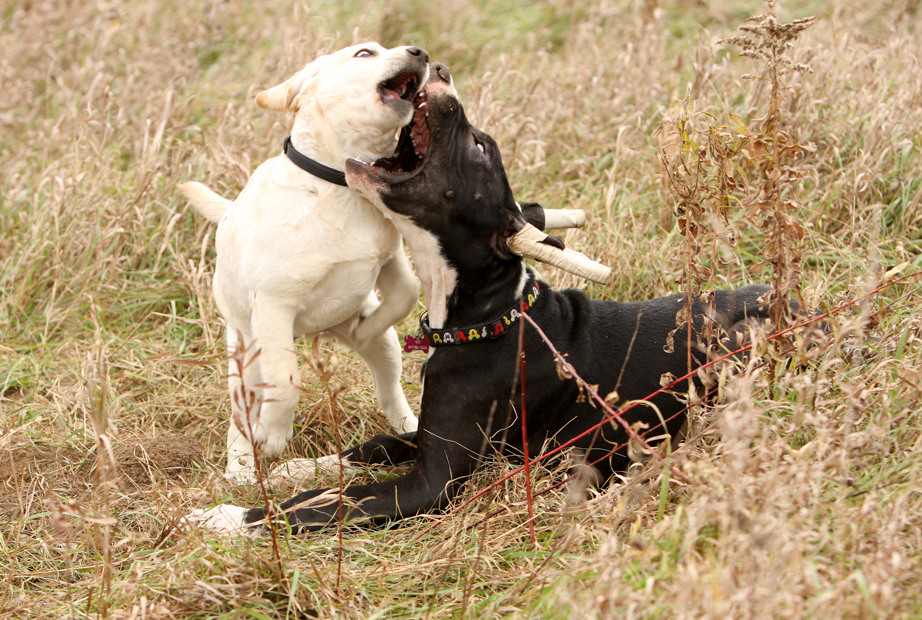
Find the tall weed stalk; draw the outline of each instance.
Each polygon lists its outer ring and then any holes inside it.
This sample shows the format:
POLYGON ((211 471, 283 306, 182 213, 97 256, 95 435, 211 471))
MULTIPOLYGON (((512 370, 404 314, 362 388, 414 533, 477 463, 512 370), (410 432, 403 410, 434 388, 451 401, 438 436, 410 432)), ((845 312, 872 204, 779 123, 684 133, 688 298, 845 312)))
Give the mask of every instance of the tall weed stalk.
POLYGON ((797 219, 801 207, 796 198, 797 184, 809 174, 805 167, 798 165, 798 159, 813 146, 798 145, 785 120, 783 103, 791 87, 788 81, 792 75, 811 71, 807 65, 794 62, 787 53, 797 39, 815 21, 815 17, 802 18, 786 24, 778 21, 774 0, 763 0, 763 14, 746 19, 739 28, 744 34, 722 40, 723 44, 740 46, 742 55, 762 63, 758 74, 741 76, 747 80, 765 81, 769 87, 768 110, 762 118, 754 120, 758 127, 752 131, 740 123, 737 130, 747 138, 747 148, 740 151, 739 168, 754 172, 756 187, 748 192, 743 205, 748 219, 756 223, 765 234, 767 240, 763 250, 764 262, 771 265, 773 290, 770 296, 770 314, 776 332, 788 326, 792 320, 789 301, 794 293, 800 302, 800 284, 804 231, 797 219))
MULTIPOLYGON (((712 114, 694 113, 689 93, 675 119, 666 122, 660 129, 664 138, 660 156, 668 187, 676 199, 674 211, 681 240, 675 250, 675 258, 682 267, 675 280, 683 289, 685 302, 676 315, 676 328, 669 336, 666 350, 673 350, 675 333, 684 328, 692 341, 692 307, 696 300, 708 302, 714 289, 716 276, 728 266, 739 262, 735 255, 720 251, 722 246, 731 249, 736 245, 737 233, 730 225, 732 212, 737 208, 765 234, 762 265, 770 265, 772 290, 766 300, 775 332, 792 325, 790 301, 794 295, 800 301, 800 266, 803 255, 804 230, 797 218, 796 186, 809 172, 797 160, 813 147, 797 144, 790 130, 786 129, 783 103, 790 88, 788 76, 809 71, 808 66, 793 62, 787 53, 801 33, 814 22, 813 16, 786 24, 778 23, 774 0, 764 0, 764 13, 745 20, 740 28, 745 34, 719 41, 741 47, 743 55, 762 62, 759 75, 743 75, 743 79, 765 81, 769 86, 768 108, 764 116, 753 121, 755 128, 750 128, 740 115, 730 112, 728 124, 718 124, 712 114), (709 119, 703 131, 694 128, 699 116, 709 119), (705 246, 711 251, 702 257, 705 246)), ((721 335, 715 323, 706 320, 697 340, 713 349, 721 335)))

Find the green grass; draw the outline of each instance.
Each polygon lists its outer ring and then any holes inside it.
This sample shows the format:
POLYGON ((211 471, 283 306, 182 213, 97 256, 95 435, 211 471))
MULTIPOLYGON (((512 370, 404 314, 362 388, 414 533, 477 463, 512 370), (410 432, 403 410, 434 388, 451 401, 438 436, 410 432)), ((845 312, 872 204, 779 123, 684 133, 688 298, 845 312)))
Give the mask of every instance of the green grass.
MULTIPOLYGON (((594 298, 641 299, 677 291, 675 203, 657 153, 669 144, 659 126, 676 115, 690 87, 697 130, 736 114, 752 127, 765 112, 767 92, 741 76, 759 69, 736 48, 717 45, 761 4, 675 0, 538 2, 465 0, 454 2, 160 2, 11 2, 0 10, 0 387, 0 616, 16 618, 691 618, 921 618, 922 325, 917 276, 837 315, 831 345, 813 350, 804 366, 727 382, 727 403, 700 415, 694 438, 670 457, 689 485, 651 465, 573 506, 563 489, 535 498, 537 549, 529 541, 523 480, 513 478, 449 515, 421 517, 395 528, 333 530, 281 541, 280 567, 268 539, 223 539, 175 528, 182 514, 220 501, 259 502, 255 489, 227 485, 220 476, 227 414, 223 335, 211 295, 214 228, 181 200, 175 184, 196 179, 232 198, 258 164, 278 152, 288 119, 255 108, 254 94, 283 80, 314 56, 364 39, 421 46, 450 66, 469 117, 498 140, 517 198, 588 211, 590 226, 564 235, 568 244, 612 266, 615 276, 607 286, 591 285, 545 267, 541 274, 556 286, 583 286, 594 298), (102 438, 92 420, 107 422, 102 438)), ((810 148, 799 162, 810 174, 792 186, 805 232, 801 272, 805 299, 827 310, 872 290, 892 267, 904 276, 922 267, 922 113, 918 3, 810 2, 778 8, 781 20, 819 16, 789 52, 813 71, 796 77, 784 111, 785 130, 810 148)), ((350 353, 335 350, 342 361, 335 380, 347 385, 338 414, 345 444, 388 430, 374 403, 367 368, 350 353)), ((721 287, 769 281, 760 229, 734 213, 739 264, 719 276, 721 287)), ((325 397, 304 396, 291 455, 325 454, 337 449, 325 397)), ((418 400, 419 357, 405 356, 404 383, 412 404, 418 400)), ((498 462, 470 482, 465 499, 512 469, 498 462)), ((532 476, 536 491, 555 483, 561 472, 540 470, 532 476)), ((421 305, 398 329, 413 332, 421 305)), ((322 385, 305 369, 304 383, 322 393, 322 385)), ((355 480, 374 480, 386 473, 361 473, 355 480)))

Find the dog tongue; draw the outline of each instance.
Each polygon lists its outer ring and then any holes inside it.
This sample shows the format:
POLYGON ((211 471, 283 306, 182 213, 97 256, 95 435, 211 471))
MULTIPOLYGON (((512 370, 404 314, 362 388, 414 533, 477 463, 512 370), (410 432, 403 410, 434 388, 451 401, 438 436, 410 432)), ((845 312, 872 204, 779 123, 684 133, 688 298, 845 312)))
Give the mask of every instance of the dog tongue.
POLYGON ((397 85, 395 89, 387 89, 389 93, 392 93, 394 97, 398 98, 402 98, 406 92, 407 88, 406 82, 397 85))
POLYGON ((391 97, 399 99, 404 97, 407 91, 408 84, 413 75, 413 74, 407 72, 403 72, 394 77, 383 87, 385 92, 391 97))

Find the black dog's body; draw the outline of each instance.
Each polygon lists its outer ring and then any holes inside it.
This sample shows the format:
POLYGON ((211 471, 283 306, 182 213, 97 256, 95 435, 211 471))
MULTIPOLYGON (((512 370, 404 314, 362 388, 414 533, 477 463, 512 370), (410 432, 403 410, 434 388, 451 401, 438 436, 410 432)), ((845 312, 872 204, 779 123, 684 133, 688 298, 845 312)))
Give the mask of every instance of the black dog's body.
MULTIPOLYGON (((426 292, 435 331, 487 324, 508 313, 531 291, 532 281, 522 259, 509 252, 505 241, 524 225, 524 216, 513 200, 495 142, 469 125, 451 87, 436 85, 429 90, 429 154, 419 170, 400 174, 352 161, 347 168, 350 185, 372 198, 390 216, 408 241, 426 292)), ((335 489, 305 491, 280 506, 294 530, 320 526, 340 518, 398 519, 443 507, 486 455, 498 450, 513 455, 521 454, 520 382, 516 381, 519 322, 514 322, 499 337, 434 348, 425 366, 418 433, 400 437, 379 436, 342 454, 348 462, 414 462, 407 474, 382 482, 345 488, 341 507, 335 489)), ((593 301, 577 290, 556 291, 538 281, 539 294, 527 312, 579 373, 603 395, 617 390, 619 404, 646 397, 660 389, 662 374, 684 375, 689 369, 686 330, 676 332, 674 353, 664 352, 668 333, 674 329, 683 298, 679 295, 631 303, 593 301)), ((528 441, 532 452, 568 441, 600 422, 605 412, 581 397, 575 381, 559 377, 552 353, 531 326, 524 325, 528 441)), ((754 286, 716 293, 710 306, 695 306, 696 330, 706 315, 726 329, 752 316, 765 316, 757 301, 768 287, 754 286)), ((576 442, 604 478, 628 466, 627 434, 618 423, 610 422, 576 442)), ((645 422, 647 437, 663 437, 664 431, 674 436, 685 422, 684 405, 670 394, 663 393, 625 413, 627 423, 645 422)), ((251 509, 243 517, 245 524, 265 519, 264 509, 251 509)), ((692 339, 693 366, 702 363, 704 356, 692 339)))
MULTIPOLYGON (((519 409, 521 392, 513 387, 518 348, 517 325, 506 335, 498 339, 437 348, 426 364, 418 433, 398 437, 380 436, 343 454, 347 463, 415 463, 406 475, 377 484, 346 487, 344 501, 350 516, 395 519, 422 513, 442 506, 477 467, 483 455, 498 449, 513 456, 523 454, 519 409)), ((684 300, 681 295, 630 303, 592 301, 577 290, 554 291, 540 281, 541 293, 528 313, 589 384, 597 384, 601 395, 617 390, 621 402, 644 398, 658 390, 663 372, 682 377, 687 371, 687 349, 677 343, 675 353, 665 353, 666 337, 684 300)), ((527 429, 531 450, 554 447, 583 433, 601 420, 605 411, 580 397, 576 382, 559 378, 552 353, 534 329, 526 325, 525 336, 527 429)), ((625 449, 628 437, 621 426, 613 422, 575 442, 604 479, 630 464, 625 449)), ((625 414, 627 423, 646 422, 645 437, 663 436, 660 415, 666 422, 668 435, 675 435, 686 420, 682 403, 663 392, 649 401, 654 406, 642 405, 625 414)), ((768 288, 753 285, 737 291, 718 291, 713 302, 732 323, 760 315, 758 299, 768 288)), ((325 507, 307 507, 323 490, 305 492, 281 505, 293 527, 325 523, 335 518, 339 502, 327 500, 325 507)), ((264 519, 263 510, 250 510, 246 522, 264 519)), ((693 359, 699 364, 703 356, 693 348, 693 359)), ((695 315, 705 314, 707 308, 699 305, 695 315)))

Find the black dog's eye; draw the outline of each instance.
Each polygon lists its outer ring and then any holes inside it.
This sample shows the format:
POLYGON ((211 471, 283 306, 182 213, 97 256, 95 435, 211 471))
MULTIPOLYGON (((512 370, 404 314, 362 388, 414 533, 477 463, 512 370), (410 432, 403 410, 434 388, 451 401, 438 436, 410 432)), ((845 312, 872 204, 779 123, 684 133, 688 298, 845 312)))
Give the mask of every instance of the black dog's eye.
POLYGON ((362 49, 355 54, 354 57, 358 58, 371 57, 378 55, 372 50, 366 49, 362 49))
POLYGON ((474 137, 475 144, 478 149, 483 153, 485 154, 485 147, 483 143, 475 138, 474 137))

